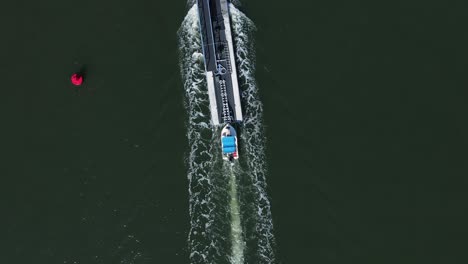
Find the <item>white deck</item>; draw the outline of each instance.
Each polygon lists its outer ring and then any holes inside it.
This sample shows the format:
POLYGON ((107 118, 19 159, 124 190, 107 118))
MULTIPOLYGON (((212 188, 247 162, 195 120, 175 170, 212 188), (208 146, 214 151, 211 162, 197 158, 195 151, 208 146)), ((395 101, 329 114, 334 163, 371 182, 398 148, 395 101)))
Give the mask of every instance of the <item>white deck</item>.
POLYGON ((209 99, 211 111, 211 118, 214 125, 219 125, 220 123, 219 122, 217 106, 215 90, 214 78, 212 70, 208 72, 206 72, 206 78, 207 82, 209 99))
POLYGON ((242 121, 243 118, 241 109, 241 105, 237 73, 235 58, 231 29, 229 11, 229 4, 227 0, 220 0, 222 11, 225 27, 225 32, 230 54, 231 66, 232 70, 231 75, 232 83, 234 98, 235 106, 234 106, 236 117, 236 121, 242 121))

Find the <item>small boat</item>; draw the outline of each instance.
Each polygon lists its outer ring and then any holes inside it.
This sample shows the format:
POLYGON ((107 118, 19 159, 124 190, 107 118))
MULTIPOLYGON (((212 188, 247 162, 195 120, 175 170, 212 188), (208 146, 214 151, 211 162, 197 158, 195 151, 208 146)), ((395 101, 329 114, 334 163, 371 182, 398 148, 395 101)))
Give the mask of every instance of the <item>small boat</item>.
POLYGON ((237 139, 237 135, 236 131, 232 125, 228 124, 222 129, 221 134, 222 153, 224 161, 225 160, 227 160, 232 162, 233 160, 238 159, 238 150, 237 139))

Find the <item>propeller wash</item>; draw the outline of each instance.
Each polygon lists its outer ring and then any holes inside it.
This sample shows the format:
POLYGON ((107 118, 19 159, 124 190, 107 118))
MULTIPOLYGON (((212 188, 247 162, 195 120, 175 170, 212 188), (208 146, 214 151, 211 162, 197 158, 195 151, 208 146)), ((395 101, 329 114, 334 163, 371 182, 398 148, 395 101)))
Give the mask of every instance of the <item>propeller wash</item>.
POLYGON ((186 161, 188 167, 190 228, 188 243, 191 263, 275 263, 274 251, 275 245, 270 205, 266 191, 266 175, 265 142, 262 120, 263 109, 254 77, 255 61, 252 37, 255 30, 254 23, 233 5, 225 0, 198 0, 199 4, 189 3, 191 7, 178 32, 180 56, 180 64, 185 96, 185 106, 188 112, 187 133, 190 149, 186 161), (225 58, 217 54, 213 70, 208 73, 206 53, 201 32, 200 10, 203 4, 214 6, 221 4, 228 6, 228 17, 234 47, 224 54, 225 58), (232 72, 238 74, 234 79, 232 72), (242 101, 242 113, 239 109, 242 101), (224 90, 227 96, 223 98, 224 90), (223 105, 227 101, 229 106, 223 105), (210 85, 210 76, 213 81, 210 85))

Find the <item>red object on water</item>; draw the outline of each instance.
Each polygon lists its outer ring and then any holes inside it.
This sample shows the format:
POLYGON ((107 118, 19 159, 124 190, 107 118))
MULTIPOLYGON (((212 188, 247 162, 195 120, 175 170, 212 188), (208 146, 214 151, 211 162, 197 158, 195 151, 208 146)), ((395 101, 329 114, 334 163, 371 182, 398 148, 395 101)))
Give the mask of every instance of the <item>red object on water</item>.
POLYGON ((80 75, 76 73, 71 76, 71 83, 76 86, 78 86, 82 85, 83 81, 83 77, 80 75))

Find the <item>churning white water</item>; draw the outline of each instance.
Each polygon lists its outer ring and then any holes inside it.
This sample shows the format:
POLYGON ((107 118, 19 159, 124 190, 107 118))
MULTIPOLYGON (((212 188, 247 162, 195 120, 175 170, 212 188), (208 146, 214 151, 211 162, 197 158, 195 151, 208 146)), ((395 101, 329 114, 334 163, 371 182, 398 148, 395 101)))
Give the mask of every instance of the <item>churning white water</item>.
POLYGON ((197 8, 195 3, 188 12, 178 32, 179 40, 181 74, 184 85, 185 105, 188 113, 187 126, 187 136, 190 148, 186 160, 188 171, 190 202, 190 215, 191 227, 188 238, 191 263, 274 263, 274 239, 270 205, 266 191, 265 137, 263 131, 262 118, 263 108, 259 99, 257 86, 254 78, 255 64, 252 34, 255 30, 253 22, 231 4, 230 6, 233 34, 244 115, 244 121, 240 128, 240 160, 232 166, 222 160, 219 135, 220 128, 211 125, 209 103, 205 77, 197 8))

